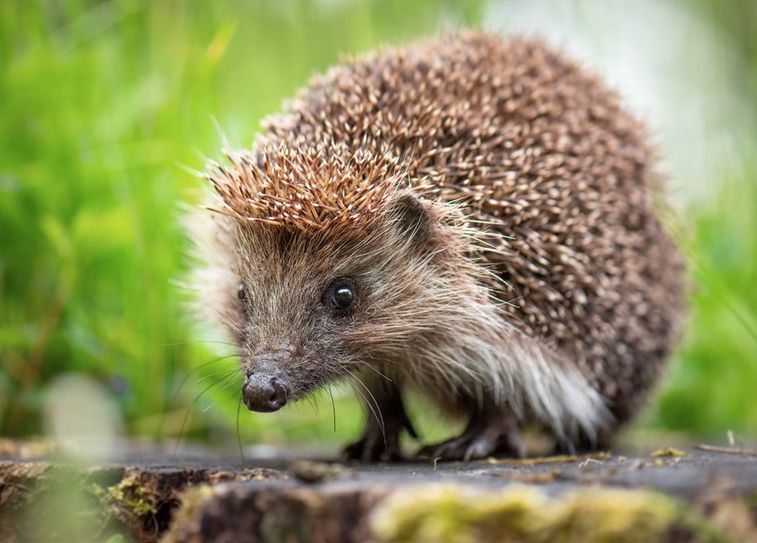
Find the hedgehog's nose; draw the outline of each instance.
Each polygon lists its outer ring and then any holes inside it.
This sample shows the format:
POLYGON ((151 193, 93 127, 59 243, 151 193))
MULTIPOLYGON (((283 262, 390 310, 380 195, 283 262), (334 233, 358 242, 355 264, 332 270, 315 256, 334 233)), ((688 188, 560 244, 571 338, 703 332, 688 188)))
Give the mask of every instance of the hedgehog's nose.
POLYGON ((242 394, 245 405, 252 411, 263 412, 271 412, 276 411, 285 405, 288 399, 288 390, 286 384, 282 378, 262 375, 253 373, 247 377, 243 386, 242 394))

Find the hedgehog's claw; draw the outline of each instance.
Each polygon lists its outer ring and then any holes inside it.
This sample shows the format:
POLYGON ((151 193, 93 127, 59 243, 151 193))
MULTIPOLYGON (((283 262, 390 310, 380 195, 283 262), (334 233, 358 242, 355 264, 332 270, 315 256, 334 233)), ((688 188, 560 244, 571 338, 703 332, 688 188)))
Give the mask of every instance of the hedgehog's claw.
POLYGON ((418 451, 417 456, 423 458, 468 461, 487 457, 493 455, 502 455, 520 458, 525 457, 525 450, 516 424, 508 417, 504 420, 495 418, 484 420, 478 417, 473 417, 464 433, 459 436, 440 443, 423 447, 418 451))
POLYGON ((365 433, 362 438, 344 448, 342 452, 342 459, 346 461, 353 460, 365 462, 394 462, 403 460, 404 458, 399 442, 399 432, 387 431, 386 438, 379 432, 375 432, 368 429, 365 433))
POLYGON ((396 419, 390 418, 385 420, 384 432, 375 424, 368 424, 361 439, 345 447, 342 452, 342 460, 356 460, 364 462, 395 462, 405 460, 400 444, 400 433, 405 429, 412 437, 417 438, 417 434, 407 416, 396 419))

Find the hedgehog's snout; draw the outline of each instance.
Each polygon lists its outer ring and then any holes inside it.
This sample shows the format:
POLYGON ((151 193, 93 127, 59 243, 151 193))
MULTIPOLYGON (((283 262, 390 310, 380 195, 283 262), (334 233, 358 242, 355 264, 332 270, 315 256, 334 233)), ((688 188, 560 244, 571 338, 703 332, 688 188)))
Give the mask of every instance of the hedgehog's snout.
POLYGON ((282 407, 287 403, 289 395, 289 389, 287 381, 282 376, 278 375, 273 376, 264 374, 253 373, 246 377, 242 390, 243 401, 249 410, 260 412, 271 412, 276 411, 282 407))
POLYGON ((288 380, 278 369, 274 363, 273 356, 256 356, 253 363, 245 372, 245 379, 242 389, 242 399, 249 410, 260 412, 271 412, 276 411, 285 405, 289 398, 290 386, 288 380))

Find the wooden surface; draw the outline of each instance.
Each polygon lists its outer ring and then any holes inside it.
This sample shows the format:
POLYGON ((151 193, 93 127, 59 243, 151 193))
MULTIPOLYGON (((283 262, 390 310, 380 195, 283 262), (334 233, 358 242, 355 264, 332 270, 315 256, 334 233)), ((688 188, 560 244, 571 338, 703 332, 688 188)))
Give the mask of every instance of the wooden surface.
MULTIPOLYGON (((204 542, 209 541, 326 541, 417 540, 433 523, 446 500, 463 500, 453 513, 500 499, 507 501, 525 488, 544 501, 544 510, 558 508, 578 496, 612 501, 636 503, 638 497, 662 495, 686 513, 669 522, 659 540, 684 541, 757 541, 757 457, 742 449, 702 450, 694 447, 623 455, 606 453, 571 457, 545 457, 520 460, 495 459, 466 463, 336 464, 323 461, 298 461, 298 451, 274 452, 268 458, 249 457, 244 461, 207 451, 177 457, 169 453, 133 448, 116 460, 92 466, 7 449, 0 465, 0 541, 65 541, 72 537, 106 541, 115 534, 125 533, 134 541, 204 542), (416 528, 396 528, 387 514, 397 497, 410 497, 406 510, 428 501, 428 509, 419 509, 410 523, 416 528), (604 493, 619 488, 621 493, 604 493), (699 519, 691 525, 688 517, 699 519)), ((476 528, 471 512, 461 529, 449 523, 451 531, 462 529, 459 541, 467 541, 465 534, 476 528)), ((476 536, 481 540, 501 538, 503 533, 476 536)), ((497 530, 509 529, 496 517, 497 530)))

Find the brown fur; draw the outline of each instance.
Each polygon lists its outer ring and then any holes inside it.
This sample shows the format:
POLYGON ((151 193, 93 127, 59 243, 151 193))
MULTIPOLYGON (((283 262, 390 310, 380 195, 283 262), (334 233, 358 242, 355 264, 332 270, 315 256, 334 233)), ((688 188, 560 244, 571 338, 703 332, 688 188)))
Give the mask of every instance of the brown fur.
POLYGON ((385 374, 423 389, 449 406, 466 404, 469 399, 508 405, 520 419, 539 418, 560 437, 608 435, 637 411, 658 377, 678 331, 683 305, 682 259, 653 211, 654 158, 643 128, 597 78, 538 41, 499 38, 481 33, 463 33, 359 58, 318 77, 278 116, 269 118, 251 151, 227 152, 232 167, 214 165, 208 175, 220 197, 210 237, 216 241, 205 258, 216 289, 205 286, 205 303, 225 320, 241 344, 243 361, 262 349, 285 354, 299 396, 340 376, 385 374), (323 289, 338 276, 358 277, 361 285, 358 310, 344 322, 329 320, 317 306, 323 289), (401 194, 416 195, 428 215, 427 233, 409 232, 395 206, 401 194), (252 300, 241 310, 235 294, 240 281, 249 286, 252 300))

